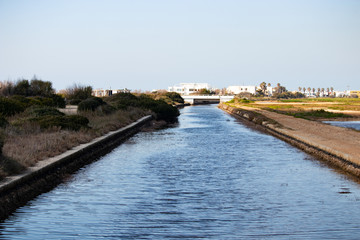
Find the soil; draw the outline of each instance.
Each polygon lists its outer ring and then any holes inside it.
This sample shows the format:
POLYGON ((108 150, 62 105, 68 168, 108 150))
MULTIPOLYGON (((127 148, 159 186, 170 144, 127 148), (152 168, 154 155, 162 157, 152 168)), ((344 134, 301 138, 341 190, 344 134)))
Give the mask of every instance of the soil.
MULTIPOLYGON (((324 150, 341 157, 358 165, 360 165, 360 132, 350 129, 330 125, 316 121, 312 121, 276 113, 264 110, 245 107, 242 108, 257 112, 269 118, 274 120, 284 127, 275 129, 294 138, 324 150)), ((275 128, 275 126, 269 126, 275 128)))

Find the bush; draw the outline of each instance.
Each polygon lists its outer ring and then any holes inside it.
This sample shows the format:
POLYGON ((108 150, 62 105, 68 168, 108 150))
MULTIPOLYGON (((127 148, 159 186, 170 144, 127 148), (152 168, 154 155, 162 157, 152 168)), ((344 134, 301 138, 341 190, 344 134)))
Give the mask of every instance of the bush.
POLYGON ((100 115, 103 114, 107 115, 112 113, 116 110, 113 106, 106 104, 102 104, 104 105, 99 106, 96 110, 100 115))
POLYGON ((24 112, 29 116, 32 117, 51 116, 64 116, 65 114, 56 109, 56 108, 44 106, 34 106, 29 108, 24 112))
POLYGON ((46 106, 64 108, 65 106, 65 100, 61 96, 54 94, 49 97, 36 96, 28 97, 23 96, 19 95, 14 95, 9 98, 10 99, 15 101, 22 105, 23 108, 25 109, 31 106, 37 105, 40 106, 46 106))
POLYGON ((78 111, 94 111, 100 106, 106 103, 100 98, 96 97, 91 97, 79 103, 78 107, 78 111))
POLYGON ((306 112, 300 112, 292 114, 294 117, 307 119, 310 120, 316 118, 342 118, 351 117, 351 116, 341 113, 335 113, 327 111, 323 110, 325 109, 321 109, 319 110, 314 110, 306 112))
POLYGON ((126 108, 131 106, 133 107, 137 107, 139 104, 139 99, 134 95, 130 93, 119 93, 111 96, 106 99, 107 102, 112 105, 117 109, 126 109, 126 108))
POLYGON ((128 107, 136 107, 150 110, 155 113, 157 121, 158 120, 173 121, 179 114, 178 109, 169 104, 162 100, 155 100, 150 96, 146 94, 142 94, 138 97, 130 93, 120 93, 112 96, 105 100, 110 103, 117 109, 125 109, 128 107))
POLYGON ((17 113, 21 112, 25 110, 24 106, 19 102, 14 100, 2 97, 0 97, 0 115, 5 116, 11 116, 17 113))
POLYGON ((179 116, 179 112, 177 108, 165 103, 158 103, 157 105, 151 108, 152 111, 156 113, 156 119, 159 120, 164 120, 168 122, 172 122, 176 120, 176 116, 177 118, 179 116))
POLYGON ((42 116, 34 118, 30 120, 39 124, 41 128, 60 127, 63 129, 65 129, 77 131, 81 129, 82 128, 88 128, 88 126, 89 120, 85 117, 77 115, 61 116, 53 116, 45 115, 47 116, 42 116))
POLYGON ((0 128, 4 128, 9 124, 7 120, 2 116, 0 116, 0 128))
POLYGON ((71 100, 70 100, 67 102, 71 105, 77 105, 83 100, 79 99, 73 99, 71 100))
POLYGON ((65 99, 61 96, 57 94, 53 94, 49 97, 53 100, 53 106, 56 107, 60 108, 64 108, 66 107, 66 103, 65 99))
MULTIPOLYGON (((65 97, 69 102, 73 100, 80 100, 78 103, 81 101, 92 97, 92 87, 90 86, 84 86, 75 84, 75 85, 71 87, 66 89, 65 93, 65 97)), ((71 104, 76 105, 78 104, 75 104, 71 103, 71 104)))
POLYGON ((169 92, 165 93, 165 96, 169 98, 174 102, 179 103, 184 103, 184 100, 179 93, 173 92, 169 92))

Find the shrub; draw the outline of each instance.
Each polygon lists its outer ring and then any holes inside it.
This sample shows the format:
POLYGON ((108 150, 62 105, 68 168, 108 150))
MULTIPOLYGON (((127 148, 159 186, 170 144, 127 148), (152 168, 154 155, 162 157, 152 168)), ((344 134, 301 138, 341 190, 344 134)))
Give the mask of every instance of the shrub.
MULTIPOLYGON (((74 84, 73 86, 66 89, 65 92, 65 97, 69 102, 73 100, 81 100, 77 103, 80 103, 80 101, 90 98, 92 95, 92 87, 90 86, 85 86, 74 84)), ((78 104, 71 103, 71 104, 76 105, 78 104)))
POLYGON ((157 121, 158 120, 173 121, 179 114, 178 109, 169 104, 162 100, 155 100, 150 96, 146 94, 142 94, 138 97, 130 93, 119 93, 107 98, 107 101, 112 104, 115 108, 120 109, 125 109, 129 107, 136 107, 150 110, 155 113, 157 121))
POLYGON ((9 124, 7 120, 2 116, 0 116, 0 128, 4 128, 9 124))
POLYGON ((0 115, 5 116, 11 116, 17 113, 24 111, 25 108, 24 107, 20 102, 10 99, 2 97, 0 97, 0 115))
POLYGON ((61 116, 53 116, 45 115, 47 116, 42 116, 34 118, 30 120, 39 124, 41 128, 45 128, 46 129, 52 127, 60 127, 63 129, 65 129, 77 131, 81 129, 82 128, 88 128, 88 126, 89 120, 85 117, 77 115, 61 116))
POLYGON ((117 93, 107 98, 106 101, 117 109, 126 109, 126 108, 131 106, 133 107, 137 107, 138 105, 138 98, 134 95, 130 93, 117 93))
POLYGON ((112 113, 116 110, 113 106, 106 104, 102 104, 104 105, 99 106, 96 110, 100 115, 103 114, 107 115, 112 113))
POLYGON ((94 111, 100 106, 106 103, 100 98, 96 97, 91 97, 79 103, 78 107, 78 111, 94 111))
POLYGON ((79 99, 73 99, 71 100, 70 100, 67 102, 71 105, 77 105, 83 100, 79 99))
POLYGON ((335 113, 327 111, 323 110, 325 109, 321 109, 319 110, 314 110, 306 112, 300 112, 292 114, 294 117, 307 119, 310 120, 314 118, 338 118, 338 117, 342 118, 351 117, 351 116, 341 113, 335 113))
POLYGON ((24 112, 29 116, 32 117, 51 116, 62 116, 66 115, 55 108, 46 106, 34 106, 29 108, 24 112))
POLYGON ((66 107, 66 103, 65 99, 61 96, 57 94, 53 94, 49 97, 53 100, 53 106, 55 107, 64 108, 66 107))
POLYGON ((172 122, 176 120, 176 116, 177 118, 179 116, 179 112, 177 108, 165 103, 158 103, 158 104, 150 109, 151 110, 156 113, 156 119, 159 120, 164 120, 168 122, 172 122))
POLYGON ((174 102, 179 103, 184 103, 184 100, 179 93, 173 92, 169 92, 165 93, 165 96, 169 98, 174 102))
POLYGON ((21 104, 24 109, 34 105, 45 106, 55 107, 64 108, 65 106, 65 100, 59 95, 54 94, 49 97, 35 96, 27 97, 19 95, 14 95, 9 98, 21 104))

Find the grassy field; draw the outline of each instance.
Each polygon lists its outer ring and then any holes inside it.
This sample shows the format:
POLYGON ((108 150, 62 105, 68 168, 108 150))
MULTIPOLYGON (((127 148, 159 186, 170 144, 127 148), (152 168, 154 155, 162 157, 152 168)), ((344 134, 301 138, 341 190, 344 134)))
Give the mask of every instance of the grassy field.
POLYGON ((343 119, 354 118, 360 118, 360 99, 356 98, 316 98, 312 99, 291 99, 281 100, 259 101, 251 101, 240 99, 235 99, 231 104, 236 107, 242 107, 242 106, 255 108, 259 108, 265 110, 277 112, 283 114, 291 115, 297 117, 313 120, 332 119, 345 118, 343 119))

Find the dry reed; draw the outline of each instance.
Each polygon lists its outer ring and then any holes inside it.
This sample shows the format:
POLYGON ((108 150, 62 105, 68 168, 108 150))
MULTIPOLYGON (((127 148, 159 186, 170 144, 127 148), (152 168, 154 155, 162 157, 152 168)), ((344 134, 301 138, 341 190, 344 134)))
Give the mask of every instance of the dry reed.
MULTIPOLYGON (((88 142, 97 137, 105 134, 111 131, 116 130, 127 125, 137 119, 150 113, 148 111, 137 108, 132 108, 127 110, 120 110, 108 115, 100 114, 96 112, 86 112, 81 114, 89 119, 89 129, 82 129, 78 131, 63 130, 59 128, 54 128, 43 130, 35 123, 25 123, 20 126, 10 125, 6 128, 4 133, 6 137, 3 149, 3 156, 16 161, 22 166, 27 167, 32 166, 40 161, 60 154, 80 144, 88 142)), ((0 179, 10 174, 0 164, 0 179)))

